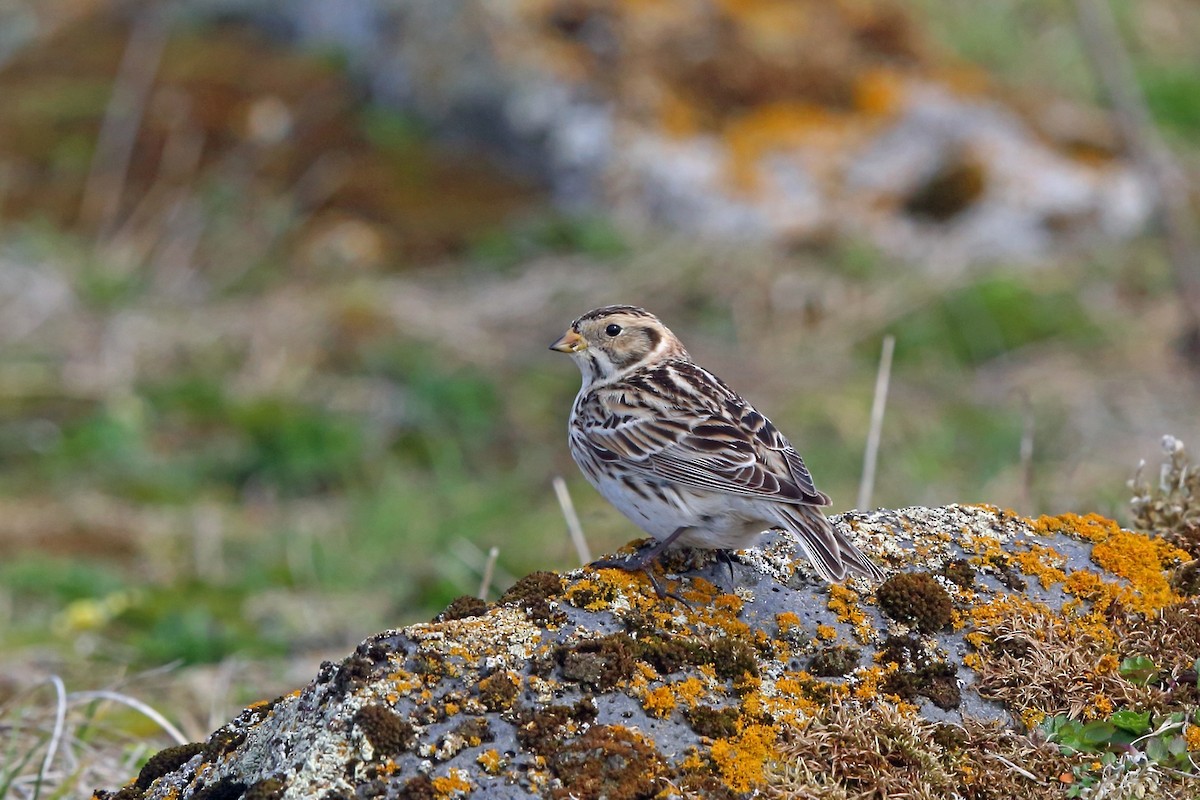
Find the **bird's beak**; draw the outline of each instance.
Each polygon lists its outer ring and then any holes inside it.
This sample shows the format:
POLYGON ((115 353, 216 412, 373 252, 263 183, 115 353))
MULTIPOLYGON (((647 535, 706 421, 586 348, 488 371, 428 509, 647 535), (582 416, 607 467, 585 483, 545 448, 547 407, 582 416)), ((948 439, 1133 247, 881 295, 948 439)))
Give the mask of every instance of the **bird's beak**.
POLYGON ((572 329, 569 329, 566 333, 551 345, 549 349, 564 353, 577 353, 587 348, 587 343, 581 335, 572 329))

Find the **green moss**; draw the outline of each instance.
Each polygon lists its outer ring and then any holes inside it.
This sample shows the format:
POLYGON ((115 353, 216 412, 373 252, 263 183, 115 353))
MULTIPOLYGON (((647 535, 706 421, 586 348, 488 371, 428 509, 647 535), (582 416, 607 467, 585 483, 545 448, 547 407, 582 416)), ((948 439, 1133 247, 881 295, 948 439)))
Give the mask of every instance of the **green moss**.
POLYGON ((489 721, 483 717, 474 717, 463 722, 454 728, 454 733, 468 741, 477 740, 481 743, 486 743, 494 741, 494 736, 489 721))
POLYGON ((919 696, 927 698, 941 709, 950 710, 958 707, 961 701, 961 691, 958 686, 956 668, 945 660, 930 660, 925 657, 921 643, 912 636, 888 636, 880 650, 880 664, 897 664, 898 669, 887 676, 882 685, 883 692, 895 695, 908 702, 919 696))
POLYGON ((955 584, 965 589, 972 589, 974 584, 975 571, 967 561, 963 559, 955 559, 946 563, 942 569, 942 574, 955 584))
POLYGON ((716 638, 709 643, 708 657, 706 661, 714 666, 718 677, 726 679, 737 679, 748 673, 753 676, 759 676, 758 665, 753 646, 745 641, 731 636, 716 638))
POLYGON ((226 727, 219 729, 212 734, 204 745, 204 761, 214 761, 220 756, 240 746, 246 740, 246 733, 232 730, 226 727))
POLYGON ((928 573, 900 573, 891 577, 877 588, 876 598, 882 611, 891 618, 914 626, 920 631, 928 633, 939 631, 948 625, 951 619, 952 603, 947 591, 928 573))
MULTIPOLYGON (((431 778, 426 775, 419 775, 404 783, 398 795, 399 800, 435 800, 436 796, 431 778)), ((386 787, 381 783, 381 794, 386 793, 386 787)), ((360 791, 360 796, 376 796, 364 794, 360 791)))

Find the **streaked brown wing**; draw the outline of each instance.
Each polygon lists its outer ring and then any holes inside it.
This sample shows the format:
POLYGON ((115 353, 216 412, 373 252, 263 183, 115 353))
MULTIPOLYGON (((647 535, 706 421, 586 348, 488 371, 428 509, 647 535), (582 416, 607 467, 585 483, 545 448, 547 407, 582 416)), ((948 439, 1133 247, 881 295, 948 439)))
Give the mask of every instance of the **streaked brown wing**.
POLYGON ((622 396, 618 406, 606 403, 602 394, 595 395, 579 417, 578 437, 602 461, 621 461, 629 468, 689 486, 740 495, 768 497, 778 501, 822 506, 830 504, 827 496, 815 489, 811 475, 799 454, 771 422, 720 383, 724 395, 718 404, 712 394, 676 398, 666 410, 658 404, 637 405, 622 396))

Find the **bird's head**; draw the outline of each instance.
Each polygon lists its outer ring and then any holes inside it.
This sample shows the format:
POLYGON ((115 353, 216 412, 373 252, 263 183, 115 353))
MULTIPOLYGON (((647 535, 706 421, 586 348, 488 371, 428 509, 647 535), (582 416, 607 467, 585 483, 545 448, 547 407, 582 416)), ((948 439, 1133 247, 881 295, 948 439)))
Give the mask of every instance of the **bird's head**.
POLYGON ((652 365, 670 357, 686 356, 684 349, 673 333, 654 315, 638 307, 622 305, 600 307, 588 312, 574 321, 566 333, 551 345, 550 349, 571 355, 580 368, 586 385, 611 381, 637 368, 652 365))

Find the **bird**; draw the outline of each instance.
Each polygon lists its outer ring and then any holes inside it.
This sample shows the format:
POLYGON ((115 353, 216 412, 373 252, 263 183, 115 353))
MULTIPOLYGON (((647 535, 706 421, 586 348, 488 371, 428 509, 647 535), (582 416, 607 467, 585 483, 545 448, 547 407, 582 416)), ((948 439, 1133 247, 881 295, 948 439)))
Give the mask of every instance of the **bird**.
POLYGON ((716 550, 734 570, 728 552, 748 548, 768 529, 790 530, 818 575, 833 584, 853 576, 882 581, 884 571, 829 522, 821 510, 831 499, 815 487, 811 474, 797 450, 770 420, 713 373, 694 362, 681 342, 654 314, 633 305, 607 305, 578 316, 549 349, 570 355, 581 371, 583 381, 568 418, 569 451, 587 480, 615 507, 656 541, 653 546, 627 557, 593 562, 593 568, 611 567, 646 572, 660 598, 664 595, 649 567, 671 545, 716 550))

